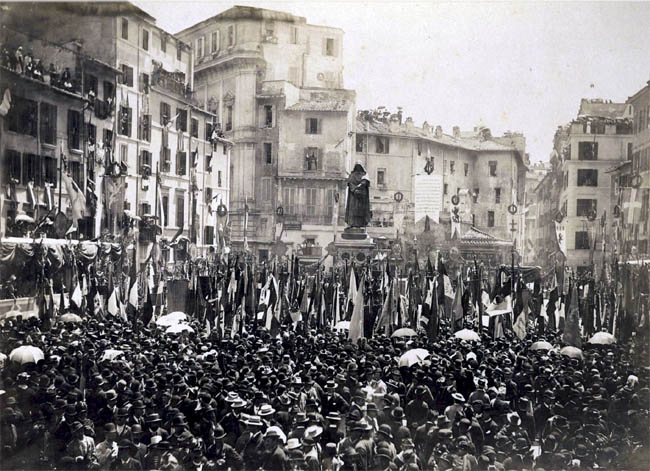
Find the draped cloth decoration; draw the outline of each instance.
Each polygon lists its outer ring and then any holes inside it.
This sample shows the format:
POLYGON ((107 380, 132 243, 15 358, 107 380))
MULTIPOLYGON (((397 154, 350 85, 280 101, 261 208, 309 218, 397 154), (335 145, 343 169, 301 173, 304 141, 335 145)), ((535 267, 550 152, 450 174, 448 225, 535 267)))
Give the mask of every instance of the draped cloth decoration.
MULTIPOLYGON (((51 243, 43 242, 47 248, 46 257, 47 262, 51 270, 58 271, 64 266, 65 260, 64 251, 70 254, 69 250, 72 250, 76 259, 86 265, 94 262, 99 254, 103 257, 110 257, 112 262, 116 262, 120 259, 122 252, 122 248, 119 244, 88 242, 83 242, 70 246, 59 243, 51 243)), ((0 264, 22 264, 32 259, 36 254, 35 246, 42 242, 6 242, 0 244, 0 264)))

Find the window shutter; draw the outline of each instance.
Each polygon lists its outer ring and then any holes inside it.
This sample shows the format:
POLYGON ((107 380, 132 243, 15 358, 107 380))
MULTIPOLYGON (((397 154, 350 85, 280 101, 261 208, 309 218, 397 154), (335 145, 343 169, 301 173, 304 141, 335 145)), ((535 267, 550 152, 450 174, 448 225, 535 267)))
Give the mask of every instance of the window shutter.
POLYGON ((73 134, 73 112, 72 110, 68 110, 68 121, 67 132, 68 144, 68 148, 72 148, 73 134))
POLYGON ((322 55, 327 55, 327 38, 322 38, 322 55))
POLYGON ((310 131, 310 122, 308 118, 306 118, 305 121, 305 132, 307 135, 310 131))
POLYGON ((138 79, 138 88, 139 92, 143 92, 144 90, 144 82, 143 75, 145 74, 140 73, 138 79))
MULTIPOLYGON (((317 168, 318 170, 322 170, 323 168, 323 153, 321 148, 318 148, 317 151, 317 168)), ((319 126, 320 124, 320 119, 319 121, 319 126)))
POLYGON ((309 152, 309 148, 304 148, 303 155, 303 168, 304 170, 308 170, 308 161, 307 157, 309 152))
POLYGON ((321 134, 322 132, 322 119, 318 119, 317 122, 317 134, 321 134))
POLYGON ((390 138, 386 137, 388 138, 385 138, 385 152, 387 155, 390 151, 389 146, 390 142, 390 138))

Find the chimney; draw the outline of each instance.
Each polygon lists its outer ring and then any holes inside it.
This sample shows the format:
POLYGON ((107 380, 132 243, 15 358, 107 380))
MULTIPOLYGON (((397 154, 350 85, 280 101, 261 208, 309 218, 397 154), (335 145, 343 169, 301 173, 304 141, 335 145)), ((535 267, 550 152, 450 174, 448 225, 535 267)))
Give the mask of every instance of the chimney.
POLYGON ((402 107, 397 107, 398 112, 397 113, 398 120, 400 125, 402 124, 403 115, 403 111, 402 107))
POLYGON ((453 129, 453 137, 456 139, 460 138, 460 130, 459 126, 454 126, 453 129))
POLYGON ((411 117, 408 117, 405 122, 407 132, 408 131, 412 131, 414 127, 413 120, 411 117))
POLYGON ((442 126, 438 125, 435 128, 435 137, 437 138, 441 138, 443 134, 442 126))
POLYGON ((422 126, 423 132, 428 134, 430 131, 430 127, 427 121, 425 121, 422 126))

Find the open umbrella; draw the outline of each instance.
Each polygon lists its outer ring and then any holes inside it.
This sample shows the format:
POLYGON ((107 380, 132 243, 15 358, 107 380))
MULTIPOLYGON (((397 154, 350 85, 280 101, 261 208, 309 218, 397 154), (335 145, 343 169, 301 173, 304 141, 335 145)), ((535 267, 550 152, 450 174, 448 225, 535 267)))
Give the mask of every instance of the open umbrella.
POLYGON ((31 223, 31 224, 35 223, 35 222, 34 218, 25 214, 21 214, 21 215, 16 216, 14 220, 17 223, 31 223))
POLYGON ((184 312, 176 311, 169 314, 162 316, 156 320, 156 324, 160 326, 169 326, 177 324, 183 321, 187 320, 187 316, 184 312))
POLYGON ((193 333, 195 332, 193 328, 190 326, 186 324, 175 324, 168 327, 165 332, 168 333, 180 333, 185 331, 193 333))
POLYGON ((455 331, 454 337, 462 340, 471 341, 480 341, 480 337, 475 331, 468 329, 463 329, 456 332, 455 331))
POLYGON ((7 312, 3 315, 1 320, 3 321, 7 319, 13 319, 22 316, 23 320, 25 320, 34 317, 38 317, 38 311, 21 311, 17 309, 12 310, 7 312))
POLYGON ((32 363, 36 363, 39 361, 44 359, 44 355, 43 351, 39 348, 32 346, 23 346, 13 349, 9 356, 10 360, 21 364, 32 363))
POLYGON ((334 326, 334 330, 349 330, 350 325, 350 321, 340 321, 334 326))
POLYGON ((3 369, 4 367, 4 365, 7 359, 7 355, 0 353, 0 369, 3 369))
POLYGON ((82 318, 76 314, 72 313, 66 313, 59 317, 59 321, 65 323, 69 322, 72 323, 79 323, 84 322, 82 318))
POLYGON ((399 337, 413 337, 417 336, 417 334, 413 329, 409 328, 401 328, 397 330, 390 336, 394 338, 399 337))
POLYGON ((560 350, 560 354, 574 359, 582 359, 583 355, 582 350, 576 347, 570 346, 565 346, 567 347, 564 347, 560 350))
POLYGON ((118 357, 119 356, 124 354, 125 353, 121 350, 115 349, 109 349, 105 350, 102 356, 102 361, 108 360, 111 361, 118 357))
POLYGON ((607 332, 598 332, 589 339, 588 343, 591 344, 608 345, 612 344, 616 342, 616 338, 611 334, 607 332))
POLYGON ((549 342, 545 341, 539 341, 535 342, 531 345, 530 350, 534 351, 541 350, 543 351, 550 350, 553 348, 551 344, 549 342))
POLYGON ((427 350, 420 348, 416 348, 407 351, 400 357, 399 362, 399 366, 404 366, 409 367, 417 363, 422 363, 423 360, 430 356, 430 354, 427 350))

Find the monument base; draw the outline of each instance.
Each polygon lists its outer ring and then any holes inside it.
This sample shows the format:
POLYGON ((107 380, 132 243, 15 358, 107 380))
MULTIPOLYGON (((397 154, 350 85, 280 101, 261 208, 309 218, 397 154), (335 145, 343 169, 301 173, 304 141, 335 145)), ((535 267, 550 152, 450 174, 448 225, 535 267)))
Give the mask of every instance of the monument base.
POLYGON ((347 261, 355 261, 359 263, 363 263, 374 256, 376 249, 376 243, 368 235, 365 228, 346 228, 339 239, 334 242, 338 256, 347 261))

